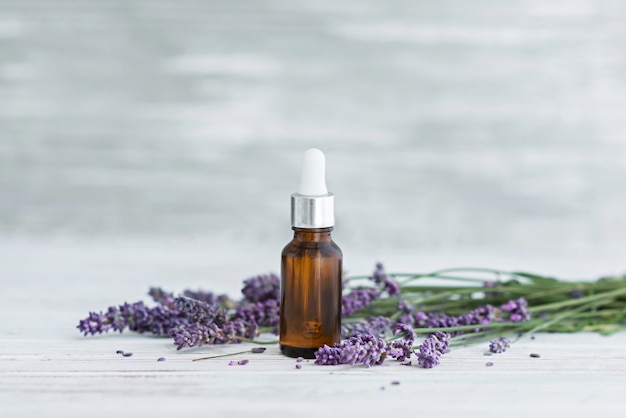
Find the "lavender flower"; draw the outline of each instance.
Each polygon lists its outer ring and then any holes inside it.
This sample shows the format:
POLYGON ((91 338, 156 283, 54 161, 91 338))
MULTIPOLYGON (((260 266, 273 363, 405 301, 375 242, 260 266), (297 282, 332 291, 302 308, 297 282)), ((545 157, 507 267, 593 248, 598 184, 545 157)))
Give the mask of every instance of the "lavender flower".
POLYGON ((398 318, 398 323, 402 323, 413 327, 415 323, 415 320, 413 312, 414 310, 413 306, 407 301, 400 301, 398 305, 397 309, 400 314, 398 318))
POLYGON ((186 317, 176 310, 171 310, 163 306, 159 306, 152 308, 147 307, 141 302, 137 302, 132 304, 125 303, 122 305, 109 307, 105 313, 90 312, 88 317, 79 321, 77 328, 86 335, 115 331, 122 332, 126 329, 140 333, 144 333, 148 332, 160 336, 167 335, 170 329, 181 325, 187 322, 186 317))
POLYGON ((396 296, 400 294, 400 290, 398 285, 384 272, 384 267, 382 263, 378 262, 376 265, 375 270, 371 278, 373 282, 380 285, 382 284, 383 290, 387 292, 390 297, 396 296))
POLYGON ((204 302, 210 305, 215 305, 220 306, 227 307, 232 305, 232 303, 227 295, 217 295, 212 292, 204 291, 193 291, 188 289, 183 291, 183 296, 204 302))
POLYGON ((239 337, 252 338, 256 336, 257 330, 256 324, 247 324, 241 321, 232 321, 224 322, 221 326, 216 323, 205 323, 207 324, 192 323, 186 324, 170 330, 169 334, 173 339, 178 350, 187 347, 195 347, 207 344, 215 344, 238 343, 242 341, 239 337))
POLYGON ((398 323, 394 328, 393 334, 396 335, 405 334, 402 338, 391 341, 388 346, 388 354, 393 358, 399 361, 409 360, 413 351, 413 345, 415 337, 415 334, 409 325, 398 323))
POLYGON ((389 332, 392 321, 392 319, 380 316, 368 318, 368 320, 362 319, 357 322, 342 324, 342 338, 348 338, 362 334, 371 334, 378 337, 384 337, 389 332))
POLYGON ((352 290, 349 294, 343 296, 342 305, 342 317, 350 316, 356 311, 369 305, 374 301, 381 298, 384 292, 390 297, 398 296, 400 293, 400 287, 384 272, 384 268, 381 263, 377 263, 374 273, 368 278, 377 286, 374 288, 361 288, 352 290))
POLYGON ((274 327, 273 333, 278 334, 278 325, 280 321, 280 279, 275 275, 261 275, 255 276, 244 281, 244 286, 242 290, 244 297, 237 308, 233 316, 234 319, 240 319, 248 323, 253 323, 262 326, 274 327))
POLYGON ((336 344, 332 347, 325 344, 324 346, 319 348, 314 354, 316 359, 314 364, 323 365, 334 365, 343 364, 340 361, 342 356, 341 353, 341 344, 336 344))
POLYGON ((366 288, 364 289, 357 289, 353 290, 350 294, 343 296, 342 303, 342 316, 344 317, 352 315, 356 311, 365 307, 372 303, 375 300, 380 298, 380 293, 376 289, 370 288, 366 288))
POLYGON ((531 316, 530 312, 526 308, 528 304, 525 298, 521 297, 516 300, 510 300, 505 304, 501 305, 500 310, 504 311, 509 313, 508 318, 509 322, 523 322, 529 320, 531 316))
POLYGON ((490 352, 495 353, 500 353, 504 352, 510 347, 510 343, 508 339, 505 337, 501 337, 498 339, 494 339, 490 341, 489 348, 490 352))
POLYGON ((242 291, 246 302, 256 303, 257 302, 263 302, 269 300, 279 301, 280 297, 280 280, 275 274, 270 274, 268 275, 261 275, 255 276, 244 281, 244 285, 242 291))
POLYGON ((176 309, 188 318, 189 322, 196 323, 217 323, 218 325, 225 322, 227 318, 227 314, 226 310, 218 305, 208 303, 203 301, 190 298, 183 296, 181 296, 176 298, 174 302, 176 309))
POLYGON ((185 297, 176 297, 175 303, 176 308, 187 317, 189 323, 172 329, 168 332, 179 350, 185 347, 193 347, 208 344, 221 344, 241 341, 239 337, 254 338, 258 330, 256 322, 243 320, 239 318, 229 318, 226 310, 218 305, 211 305, 205 302, 185 297))
MULTIPOLYGON (((447 328, 468 325, 485 325, 491 323, 495 317, 496 309, 491 305, 488 304, 477 308, 465 314, 458 316, 449 316, 445 314, 437 312, 431 312, 427 313, 421 312, 417 312, 413 317, 414 326, 422 328, 447 328)), ((477 331, 481 328, 477 327, 477 331)))
POLYGON ((279 303, 277 300, 269 299, 262 302, 256 302, 247 306, 245 305, 239 306, 233 316, 234 319, 240 319, 249 322, 253 322, 261 326, 266 326, 275 327, 274 333, 278 333, 278 325, 280 321, 280 310, 279 303))
POLYGON ((351 364, 349 365, 362 364, 369 366, 382 364, 385 358, 387 345, 383 339, 374 336, 370 334, 363 334, 351 338, 341 343, 336 343, 333 348, 325 345, 315 352, 315 364, 324 365, 351 364))
POLYGON ((175 308, 174 307, 174 297, 172 293, 164 291, 161 287, 151 287, 148 292, 149 296, 151 296, 154 301, 171 309, 175 308))
POLYGON ((424 368, 432 368, 438 365, 440 362, 439 358, 446 352, 449 345, 449 339, 450 335, 446 333, 438 332, 430 335, 420 346, 418 352, 416 352, 418 359, 418 364, 424 368))

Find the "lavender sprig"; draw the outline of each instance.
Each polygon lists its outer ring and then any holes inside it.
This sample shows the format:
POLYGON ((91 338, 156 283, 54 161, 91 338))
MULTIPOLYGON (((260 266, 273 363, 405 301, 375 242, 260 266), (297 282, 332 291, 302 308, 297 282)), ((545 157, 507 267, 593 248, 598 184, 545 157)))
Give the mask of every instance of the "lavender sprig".
POLYGON ((168 335, 169 330, 187 323, 187 318, 178 311, 169 309, 163 306, 147 307, 141 302, 137 302, 132 304, 125 303, 121 305, 109 307, 106 312, 90 312, 88 317, 80 321, 77 327, 85 336, 104 333, 111 331, 123 332, 126 329, 140 333, 151 333, 158 336, 168 335))
POLYGON ((501 353, 506 351, 510 346, 510 341, 505 337, 499 337, 501 338, 491 340, 489 346, 489 351, 492 353, 501 353))

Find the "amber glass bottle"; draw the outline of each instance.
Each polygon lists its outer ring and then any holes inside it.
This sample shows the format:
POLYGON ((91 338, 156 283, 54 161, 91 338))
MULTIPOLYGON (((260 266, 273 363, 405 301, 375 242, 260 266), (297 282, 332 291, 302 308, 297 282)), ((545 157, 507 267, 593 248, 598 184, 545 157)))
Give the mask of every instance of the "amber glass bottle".
POLYGON ((340 341, 341 326, 342 260, 342 251, 331 239, 332 227, 311 229, 294 227, 294 239, 282 250, 281 277, 281 300, 280 341, 282 353, 291 357, 314 358, 314 352, 324 344, 331 345, 340 341))
POLYGON ((294 233, 293 240, 282 250, 281 271, 280 341, 281 351, 288 356, 295 357, 314 358, 315 351, 325 344, 330 345, 340 341, 341 323, 342 279, 342 252, 331 238, 334 222, 334 195, 327 192, 325 178, 325 158, 322 152, 316 149, 310 149, 305 152, 302 164, 302 175, 299 193, 291 194, 291 222, 294 233))

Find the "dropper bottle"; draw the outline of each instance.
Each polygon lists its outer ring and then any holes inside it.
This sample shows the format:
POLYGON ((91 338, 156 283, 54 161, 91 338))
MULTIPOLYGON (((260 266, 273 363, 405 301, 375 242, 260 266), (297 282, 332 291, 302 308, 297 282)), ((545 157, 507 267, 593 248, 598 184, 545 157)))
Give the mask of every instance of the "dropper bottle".
POLYGON ((340 341, 341 327, 342 276, 342 251, 331 239, 331 232, 334 226, 334 195, 327 191, 325 177, 325 156, 319 149, 309 149, 304 154, 302 162, 302 174, 299 192, 291 195, 291 222, 294 233, 293 240, 282 250, 281 277, 280 345, 283 354, 290 357, 314 358, 314 353, 325 344, 330 346, 340 341))

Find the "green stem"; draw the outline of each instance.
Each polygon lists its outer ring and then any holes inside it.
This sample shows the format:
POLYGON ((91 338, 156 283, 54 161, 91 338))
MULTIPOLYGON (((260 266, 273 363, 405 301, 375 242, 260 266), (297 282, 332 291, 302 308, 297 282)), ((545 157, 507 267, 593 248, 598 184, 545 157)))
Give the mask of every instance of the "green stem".
POLYGON ((596 294, 577 299, 573 299, 557 302, 547 304, 529 308, 529 312, 530 311, 534 313, 560 309, 560 308, 574 306, 589 303, 587 302, 597 301, 619 295, 626 294, 626 287, 610 291, 596 294))
POLYGON ((230 353, 218 355, 211 356, 193 359, 192 360, 193 362, 198 361, 217 358, 232 356, 236 355, 250 353, 251 351, 249 350, 245 350, 247 351, 243 351, 234 353, 230 353))

